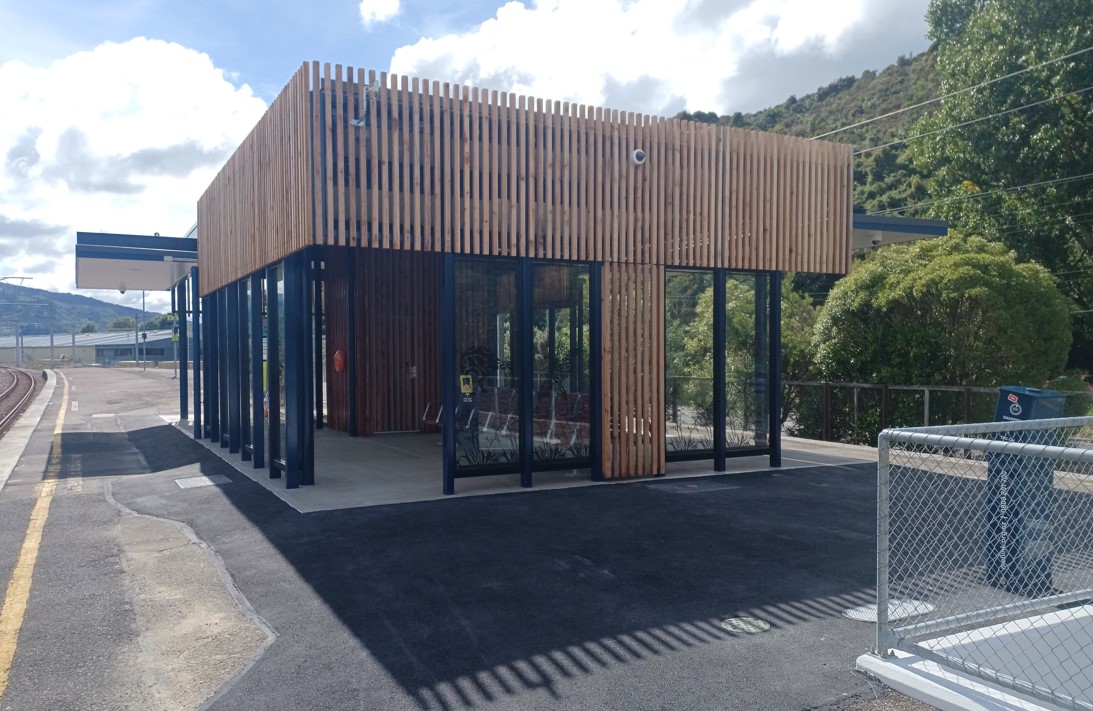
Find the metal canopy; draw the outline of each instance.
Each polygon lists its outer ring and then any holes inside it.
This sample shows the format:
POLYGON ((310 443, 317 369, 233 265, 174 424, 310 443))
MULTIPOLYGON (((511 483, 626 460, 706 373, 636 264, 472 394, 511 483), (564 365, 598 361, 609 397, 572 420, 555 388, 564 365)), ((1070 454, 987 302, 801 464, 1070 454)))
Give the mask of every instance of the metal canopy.
POLYGON ((76 253, 76 288, 117 290, 123 293, 128 290, 160 291, 169 289, 189 275, 191 266, 197 264, 197 239, 189 238, 82 232, 77 232, 76 253))
POLYGON ((945 236, 948 232, 949 222, 942 220, 922 219, 860 214, 854 214, 851 244, 852 249, 862 249, 941 236, 945 236))

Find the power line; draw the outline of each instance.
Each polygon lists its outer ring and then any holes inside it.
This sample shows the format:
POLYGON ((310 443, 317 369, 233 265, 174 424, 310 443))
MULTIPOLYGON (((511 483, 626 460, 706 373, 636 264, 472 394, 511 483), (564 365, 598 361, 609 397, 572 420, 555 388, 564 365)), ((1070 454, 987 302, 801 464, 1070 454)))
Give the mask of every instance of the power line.
POLYGON ((1033 225, 1021 225, 1017 223, 1013 223, 1001 226, 996 233, 1000 235, 1010 234, 1023 231, 1030 231, 1038 227, 1056 226, 1068 224, 1085 224, 1091 220, 1074 220, 1074 218, 1093 215, 1093 212, 1086 212, 1059 218, 1048 221, 1040 221, 1033 225))
POLYGON ((990 85, 1003 80, 1017 76, 1053 63, 1074 57, 1088 52, 1093 51, 1093 46, 1074 52, 991 80, 904 108, 889 112, 866 120, 815 136, 811 140, 818 139, 871 123, 875 121, 929 105, 960 94, 990 85))
POLYGON ((959 128, 1033 107, 1093 90, 1093 85, 1084 88, 1031 103, 989 115, 973 119, 912 136, 854 152, 854 156, 860 155, 887 147, 904 143, 920 138, 926 137, 954 129, 959 128))
POLYGON ((1093 172, 1085 174, 1063 178, 1026 184, 1005 188, 1001 188, 964 195, 960 195, 896 208, 892 208, 868 213, 873 216, 878 216, 902 212, 908 210, 948 203, 997 194, 1019 191, 1020 190, 1059 184, 1086 179, 1093 177, 1093 172))

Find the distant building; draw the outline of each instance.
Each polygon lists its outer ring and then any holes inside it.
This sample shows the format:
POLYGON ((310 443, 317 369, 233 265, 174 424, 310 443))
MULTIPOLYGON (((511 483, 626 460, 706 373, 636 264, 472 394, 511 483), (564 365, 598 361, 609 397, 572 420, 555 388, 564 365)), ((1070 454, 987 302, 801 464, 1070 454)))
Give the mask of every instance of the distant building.
POLYGON ((135 343, 135 332, 75 333, 53 334, 51 350, 50 335, 0 336, 0 363, 16 364, 50 365, 51 356, 56 367, 71 364, 78 366, 96 365, 105 366, 115 366, 120 361, 138 361, 145 360, 150 363, 173 360, 174 354, 171 329, 148 331, 146 340, 135 343))

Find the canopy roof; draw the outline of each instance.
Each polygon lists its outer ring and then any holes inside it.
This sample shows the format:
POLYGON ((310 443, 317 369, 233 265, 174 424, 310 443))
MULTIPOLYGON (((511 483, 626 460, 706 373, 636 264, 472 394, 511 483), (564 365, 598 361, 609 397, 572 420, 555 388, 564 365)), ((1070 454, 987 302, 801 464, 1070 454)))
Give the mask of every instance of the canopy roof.
POLYGON ((868 248, 935 237, 944 236, 948 233, 949 222, 942 220, 937 220, 861 214, 854 213, 851 240, 851 249, 868 248))
POLYGON ((76 255, 76 286, 81 288, 118 290, 123 293, 128 290, 160 291, 169 289, 188 275, 191 267, 197 264, 197 239, 189 238, 82 232, 77 232, 76 255))

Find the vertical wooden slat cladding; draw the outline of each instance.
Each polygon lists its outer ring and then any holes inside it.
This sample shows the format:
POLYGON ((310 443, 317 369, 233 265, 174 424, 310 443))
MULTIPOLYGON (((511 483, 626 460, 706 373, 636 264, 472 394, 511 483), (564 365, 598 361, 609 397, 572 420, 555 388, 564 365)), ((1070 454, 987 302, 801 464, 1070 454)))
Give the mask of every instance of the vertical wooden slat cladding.
POLYGON ((333 356, 339 349, 348 354, 348 259, 355 260, 357 305, 356 343, 357 363, 347 363, 347 368, 356 367, 358 379, 357 402, 359 417, 359 434, 367 436, 378 432, 429 429, 420 420, 426 402, 440 399, 440 347, 439 294, 441 277, 439 255, 401 250, 397 252, 369 249, 329 248, 326 252, 325 312, 327 321, 327 394, 329 426, 344 431, 348 422, 347 373, 334 373, 332 365, 333 356))
POLYGON ((316 63, 302 67, 207 189, 198 204, 202 288, 205 294, 312 243, 556 259, 772 270, 846 271, 849 261, 851 158, 849 147, 719 126, 641 116, 413 80, 406 77, 370 72, 342 66, 316 63), (646 163, 638 166, 630 158, 639 147, 646 152, 646 163))
POLYGON ((311 172, 313 149, 309 132, 308 69, 306 65, 299 70, 238 148, 198 201, 199 264, 202 296, 235 281, 312 243, 311 172))
POLYGON ((664 424, 663 409, 664 369, 660 354, 663 350, 663 266, 608 264, 603 269, 601 304, 603 310, 602 335, 604 347, 602 397, 603 470, 607 478, 622 478, 664 473, 664 424))
POLYGON ((348 346, 349 323, 348 316, 348 261, 355 256, 355 251, 330 249, 324 252, 325 269, 324 298, 323 309, 326 322, 326 361, 324 365, 326 376, 327 423, 330 428, 345 432, 348 427, 348 383, 347 372, 336 373, 333 366, 334 355, 340 350, 345 358, 350 353, 348 346))

